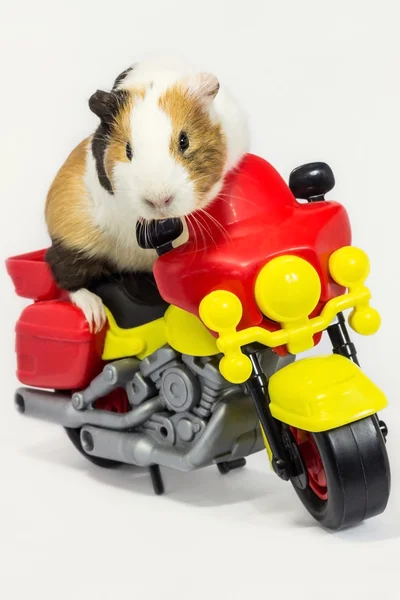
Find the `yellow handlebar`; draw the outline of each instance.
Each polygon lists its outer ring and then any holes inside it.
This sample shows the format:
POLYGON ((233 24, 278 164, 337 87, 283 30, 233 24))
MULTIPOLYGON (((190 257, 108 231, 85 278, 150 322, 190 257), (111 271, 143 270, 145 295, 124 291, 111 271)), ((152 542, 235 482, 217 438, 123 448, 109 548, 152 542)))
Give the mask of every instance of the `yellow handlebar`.
POLYGON ((256 342, 272 348, 285 345, 293 355, 314 347, 313 336, 327 328, 339 312, 353 308, 349 321, 350 325, 358 334, 367 335, 375 333, 379 328, 381 321, 379 313, 369 305, 371 295, 369 289, 364 285, 369 272, 369 259, 363 251, 353 247, 344 247, 332 254, 329 263, 329 270, 332 277, 339 285, 348 288, 348 293, 334 298, 327 302, 320 315, 312 318, 309 317, 319 301, 320 293, 320 279, 313 267, 305 260, 295 256, 283 256, 273 259, 261 271, 255 284, 255 294, 258 305, 266 316, 280 323, 282 329, 272 332, 260 327, 252 327, 237 331, 243 312, 242 304, 237 296, 225 290, 218 290, 209 294, 202 300, 199 310, 201 319, 209 329, 218 333, 217 347, 224 356, 219 365, 221 374, 229 381, 237 384, 245 382, 250 376, 252 368, 249 358, 242 353, 241 347, 256 342))

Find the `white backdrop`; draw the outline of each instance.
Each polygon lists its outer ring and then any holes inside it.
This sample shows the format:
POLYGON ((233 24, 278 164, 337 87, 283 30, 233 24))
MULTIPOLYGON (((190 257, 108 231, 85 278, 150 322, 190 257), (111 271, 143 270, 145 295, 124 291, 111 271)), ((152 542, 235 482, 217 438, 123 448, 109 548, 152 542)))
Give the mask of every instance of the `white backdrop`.
POLYGON ((214 467, 189 475, 164 471, 168 495, 154 498, 147 474, 129 468, 116 472, 102 471, 81 459, 60 429, 14 415, 13 392, 16 385, 13 327, 25 302, 15 296, 3 266, 0 270, 1 304, 0 500, 0 597, 5 598, 113 598, 122 593, 134 598, 240 598, 256 592, 288 598, 373 598, 379 589, 388 598, 397 598, 396 584, 400 543, 398 457, 400 447, 398 354, 399 250, 399 72, 398 1, 357 0, 253 0, 224 2, 216 0, 76 1, 14 0, 0 7, 0 86, 1 258, 43 247, 48 243, 42 214, 48 184, 70 150, 94 128, 96 120, 87 107, 87 98, 98 88, 111 86, 114 77, 131 63, 152 52, 179 52, 203 68, 214 71, 235 93, 250 113, 253 151, 265 157, 287 178, 293 167, 312 160, 327 160, 336 174, 337 186, 331 195, 346 205, 353 223, 354 243, 368 250, 373 267, 369 282, 383 319, 382 330, 372 339, 356 339, 364 369, 387 393, 392 404, 384 416, 390 428, 389 447, 393 473, 393 493, 386 514, 345 533, 330 534, 320 529, 304 511, 291 488, 272 475, 263 452, 249 460, 247 468, 222 478, 214 467))

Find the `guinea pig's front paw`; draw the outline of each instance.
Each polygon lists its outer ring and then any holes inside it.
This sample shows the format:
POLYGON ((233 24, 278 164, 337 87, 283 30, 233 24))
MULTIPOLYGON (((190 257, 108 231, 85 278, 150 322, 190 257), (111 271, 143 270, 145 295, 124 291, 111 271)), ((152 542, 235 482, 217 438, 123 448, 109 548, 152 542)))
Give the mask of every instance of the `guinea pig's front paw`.
POLYGON ((97 333, 102 329, 106 322, 106 315, 103 303, 100 297, 86 289, 83 288, 69 294, 72 303, 74 304, 82 310, 89 325, 91 331, 97 333))

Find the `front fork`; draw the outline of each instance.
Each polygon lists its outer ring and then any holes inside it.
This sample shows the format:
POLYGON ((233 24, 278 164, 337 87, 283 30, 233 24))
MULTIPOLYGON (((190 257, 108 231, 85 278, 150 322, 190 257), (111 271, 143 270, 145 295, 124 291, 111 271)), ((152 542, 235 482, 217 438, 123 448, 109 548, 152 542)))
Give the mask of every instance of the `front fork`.
POLYGON ((331 343, 332 343, 333 353, 341 355, 349 359, 358 366, 360 366, 357 355, 356 347, 355 346, 351 339, 346 326, 346 322, 343 313, 338 313, 336 322, 329 326, 327 330, 331 343))
MULTIPOLYGON (((268 441, 272 456, 271 461, 273 470, 283 480, 290 480, 298 487, 304 490, 307 485, 307 476, 305 468, 289 426, 275 419, 270 412, 270 400, 268 390, 268 379, 261 367, 257 352, 254 348, 249 348, 247 352, 253 367, 252 373, 246 384, 249 393, 253 399, 261 426, 268 441)), ((332 345, 333 353, 342 355, 360 367, 355 346, 351 339, 346 326, 346 322, 343 313, 338 313, 336 322, 329 326, 327 330, 332 345)), ((387 435, 387 426, 382 420, 378 422, 385 440, 387 435)))
POLYGON ((256 351, 251 350, 247 353, 251 361, 253 368, 251 376, 246 383, 247 389, 254 402, 258 417, 271 451, 271 463, 274 471, 283 481, 292 480, 297 487, 304 489, 307 485, 307 475, 301 458, 289 428, 284 424, 274 418, 270 411, 270 399, 268 391, 268 379, 261 367, 256 351))

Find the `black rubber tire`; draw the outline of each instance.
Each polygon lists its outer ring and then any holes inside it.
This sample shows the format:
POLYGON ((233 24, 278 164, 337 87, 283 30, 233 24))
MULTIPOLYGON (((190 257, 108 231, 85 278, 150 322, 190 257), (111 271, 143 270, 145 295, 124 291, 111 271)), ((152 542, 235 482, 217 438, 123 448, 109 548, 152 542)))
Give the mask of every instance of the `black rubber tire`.
POLYGON ((309 486, 304 490, 294 487, 300 499, 310 514, 327 529, 337 530, 355 525, 368 518, 378 515, 385 510, 390 494, 390 469, 385 440, 380 429, 376 415, 326 432, 312 434, 320 455, 326 476, 328 495, 327 501, 320 499, 309 486))
POLYGON ((79 428, 77 429, 64 427, 69 438, 77 450, 88 460, 92 463, 100 467, 105 468, 114 468, 119 467, 122 463, 108 459, 98 457, 87 454, 83 448, 81 442, 80 437, 80 433, 81 429, 79 428))

